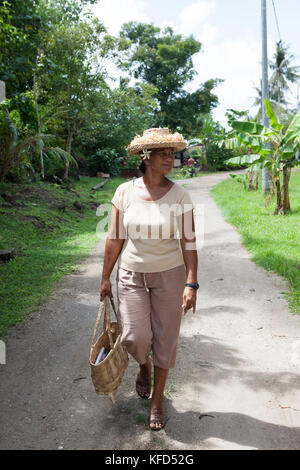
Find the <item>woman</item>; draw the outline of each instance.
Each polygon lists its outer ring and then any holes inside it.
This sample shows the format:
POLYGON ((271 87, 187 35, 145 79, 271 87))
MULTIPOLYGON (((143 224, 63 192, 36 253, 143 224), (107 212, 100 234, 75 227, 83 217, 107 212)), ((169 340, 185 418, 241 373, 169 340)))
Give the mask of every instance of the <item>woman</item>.
POLYGON ((140 397, 148 399, 151 393, 152 358, 154 367, 154 386, 151 400, 149 426, 151 430, 161 430, 166 422, 163 406, 163 396, 169 368, 175 367, 176 353, 182 315, 192 308, 194 313, 196 308, 197 272, 198 261, 194 231, 193 205, 188 191, 165 176, 172 170, 174 159, 174 151, 181 150, 187 146, 180 133, 171 134, 168 129, 149 129, 140 136, 136 136, 127 149, 130 154, 141 154, 143 161, 140 168, 143 173, 142 177, 122 183, 117 189, 112 200, 112 213, 110 230, 106 240, 104 260, 100 290, 100 301, 107 295, 112 296, 110 275, 118 258, 117 283, 118 306, 117 317, 122 330, 121 342, 140 365, 140 369, 136 381, 136 390, 140 397))

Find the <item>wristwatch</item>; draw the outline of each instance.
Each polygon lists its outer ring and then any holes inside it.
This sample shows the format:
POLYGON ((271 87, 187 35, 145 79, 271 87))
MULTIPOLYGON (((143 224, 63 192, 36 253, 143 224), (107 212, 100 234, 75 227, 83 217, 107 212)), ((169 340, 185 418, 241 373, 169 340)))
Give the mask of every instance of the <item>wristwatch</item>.
POLYGON ((197 283, 186 283, 185 286, 193 288, 195 290, 199 289, 199 284, 197 283))

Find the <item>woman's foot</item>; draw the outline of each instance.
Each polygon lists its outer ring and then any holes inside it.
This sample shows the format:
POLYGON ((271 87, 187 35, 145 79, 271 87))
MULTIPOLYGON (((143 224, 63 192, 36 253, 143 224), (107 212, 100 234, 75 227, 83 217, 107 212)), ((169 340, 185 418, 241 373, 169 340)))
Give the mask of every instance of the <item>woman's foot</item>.
POLYGON ((150 413, 149 424, 149 428, 154 431, 156 431, 160 430, 164 428, 167 420, 166 419, 164 412, 162 408, 158 408, 152 407, 150 413))
POLYGON ((137 377, 136 382, 136 390, 139 396, 144 399, 149 399, 151 392, 151 379, 152 365, 152 361, 150 357, 148 357, 147 361, 144 365, 140 365, 140 370, 137 377))
POLYGON ((158 367, 154 365, 154 387, 151 399, 150 411, 149 424, 149 429, 156 431, 163 429, 168 419, 165 415, 163 410, 164 392, 165 387, 168 374, 168 369, 163 369, 158 367))

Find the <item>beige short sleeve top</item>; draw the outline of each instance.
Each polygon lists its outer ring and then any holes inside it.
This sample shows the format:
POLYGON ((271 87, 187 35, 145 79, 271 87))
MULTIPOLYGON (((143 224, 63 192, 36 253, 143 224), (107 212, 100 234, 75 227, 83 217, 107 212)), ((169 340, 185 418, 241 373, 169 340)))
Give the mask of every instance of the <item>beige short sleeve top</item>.
POLYGON ((126 237, 120 254, 118 260, 118 267, 132 271, 146 273, 164 271, 183 264, 184 261, 179 239, 178 232, 177 217, 183 213, 193 210, 194 206, 189 193, 186 189, 175 183, 163 197, 154 201, 144 201, 137 194, 134 184, 134 179, 121 184, 117 188, 111 202, 122 212, 122 220, 124 231, 126 237))

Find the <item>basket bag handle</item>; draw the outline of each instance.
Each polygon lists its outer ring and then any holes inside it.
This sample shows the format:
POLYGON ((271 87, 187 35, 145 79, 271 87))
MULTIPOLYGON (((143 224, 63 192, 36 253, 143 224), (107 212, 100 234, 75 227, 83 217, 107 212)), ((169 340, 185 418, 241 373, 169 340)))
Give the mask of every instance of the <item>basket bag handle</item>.
POLYGON ((104 300, 100 302, 100 306, 93 333, 93 335, 91 343, 91 348, 93 348, 96 335, 100 321, 103 311, 104 310, 105 311, 104 316, 104 322, 103 329, 108 333, 110 345, 111 349, 113 349, 114 345, 111 332, 110 310, 110 306, 109 301, 111 302, 117 320, 117 316, 114 301, 107 295, 105 295, 104 300))

